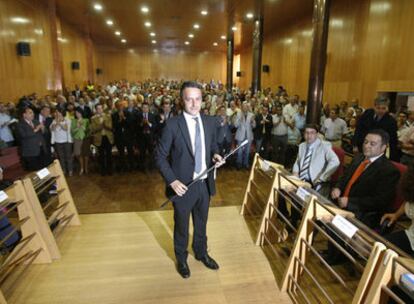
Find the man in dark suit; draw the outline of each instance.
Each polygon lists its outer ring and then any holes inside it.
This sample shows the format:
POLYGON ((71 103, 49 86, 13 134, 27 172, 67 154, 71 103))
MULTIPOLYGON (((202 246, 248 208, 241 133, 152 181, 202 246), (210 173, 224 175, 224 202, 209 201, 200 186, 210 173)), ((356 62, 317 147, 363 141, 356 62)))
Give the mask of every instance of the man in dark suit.
POLYGON ((400 175, 398 169, 386 158, 384 154, 389 141, 388 133, 380 129, 369 131, 365 138, 363 145, 363 154, 356 156, 347 171, 338 183, 331 193, 332 198, 337 201, 339 206, 354 213, 358 219, 366 225, 372 228, 377 228, 380 224, 380 220, 384 213, 389 211, 395 196, 397 185, 400 175))
POLYGON ((150 158, 151 158, 149 163, 150 167, 153 162, 152 157, 154 149, 154 144, 155 134, 157 129, 157 125, 156 116, 149 111, 149 104, 145 103, 142 106, 142 112, 138 113, 138 137, 137 141, 139 146, 140 158, 139 164, 143 169, 146 168, 145 161, 146 163, 146 156, 147 150, 150 158))
POLYGON ((165 126, 168 120, 174 116, 174 115, 171 109, 171 102, 169 98, 165 98, 162 105, 162 112, 160 112, 157 116, 157 137, 160 137, 163 129, 165 126))
POLYGON ((362 152, 362 147, 366 136, 368 132, 374 129, 381 129, 387 132, 389 136, 390 140, 389 144, 390 150, 390 159, 398 162, 398 142, 397 131, 398 129, 396 121, 388 112, 389 103, 390 103, 389 99, 385 97, 379 97, 375 99, 375 105, 374 109, 368 109, 364 112, 359 120, 356 127, 355 134, 352 141, 354 148, 353 153, 362 152))
POLYGON ((215 195, 215 183, 213 173, 201 176, 199 181, 190 188, 186 186, 194 179, 199 177, 204 170, 210 167, 213 162, 218 166, 222 164, 222 158, 218 153, 218 148, 216 138, 216 132, 217 122, 215 117, 200 115, 202 96, 202 87, 197 82, 183 82, 180 93, 184 106, 184 113, 170 119, 163 130, 162 136, 157 147, 156 159, 157 165, 167 185, 166 196, 171 197, 177 193, 177 198, 173 199, 174 213, 174 247, 177 263, 177 270, 183 278, 187 278, 191 275, 187 262, 188 251, 187 253, 190 213, 193 219, 194 231, 192 248, 195 254, 195 258, 211 269, 219 269, 218 264, 207 254, 207 243, 206 228, 210 196, 215 195))
POLYGON ((20 144, 21 144, 21 155, 24 166, 26 170, 31 171, 39 170, 47 165, 45 158, 45 151, 46 147, 44 139, 42 133, 45 127, 36 120, 34 120, 34 114, 31 108, 28 107, 23 110, 22 118, 19 122, 17 126, 17 130, 20 144))
POLYGON ((267 158, 271 156, 268 153, 268 148, 270 141, 271 137, 271 133, 273 126, 272 116, 269 112, 269 108, 264 105, 261 110, 260 114, 256 115, 255 120, 256 118, 256 126, 254 130, 254 136, 256 147, 256 153, 259 153, 263 157, 267 158))
POLYGON ((123 107, 121 103, 117 103, 117 110, 112 115, 112 120, 114 137, 114 141, 117 148, 119 154, 119 158, 118 169, 122 171, 132 170, 135 167, 134 162, 134 144, 136 136, 134 123, 135 125, 135 121, 132 116, 133 114, 127 111, 123 107), (128 155, 128 163, 126 163, 125 158, 125 147, 128 155))
POLYGON ((91 119, 91 118, 93 115, 91 108, 87 105, 86 104, 84 98, 79 98, 78 107, 81 109, 83 114, 83 118, 87 119, 91 119))
POLYGON ((41 124, 45 125, 44 126, 42 133, 45 143, 45 160, 47 164, 50 164, 53 160, 51 148, 51 136, 50 125, 52 124, 53 120, 51 116, 51 111, 49 106, 45 105, 46 106, 42 106, 40 112, 35 119, 36 120, 41 124))
POLYGON ((220 106, 217 111, 217 142, 219 149, 220 154, 224 155, 229 153, 233 139, 233 136, 231 130, 232 126, 229 118, 226 114, 226 110, 225 106, 220 106))

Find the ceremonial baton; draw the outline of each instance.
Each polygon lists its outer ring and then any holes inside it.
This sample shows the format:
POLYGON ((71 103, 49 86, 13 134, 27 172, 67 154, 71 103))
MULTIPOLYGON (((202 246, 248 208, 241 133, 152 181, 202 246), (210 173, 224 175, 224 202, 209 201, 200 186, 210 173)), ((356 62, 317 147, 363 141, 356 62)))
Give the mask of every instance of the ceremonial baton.
MULTIPOLYGON (((215 168, 215 164, 209 168, 205 170, 200 174, 199 174, 197 178, 190 182, 186 187, 189 188, 194 184, 201 179, 201 177, 208 173, 215 168)), ((231 151, 223 157, 222 161, 224 161, 242 147, 246 145, 248 142, 248 140, 246 139, 237 147, 233 150, 231 151)), ((160 207, 160 209, 165 207, 168 203, 178 196, 176 193, 175 195, 170 198, 167 199, 160 207)))

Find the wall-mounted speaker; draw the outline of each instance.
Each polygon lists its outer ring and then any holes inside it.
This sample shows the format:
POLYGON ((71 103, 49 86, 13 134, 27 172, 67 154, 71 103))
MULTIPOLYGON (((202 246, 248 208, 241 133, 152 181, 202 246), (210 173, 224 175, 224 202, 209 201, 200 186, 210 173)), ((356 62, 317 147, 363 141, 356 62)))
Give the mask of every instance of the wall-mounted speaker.
POLYGON ((262 71, 265 73, 269 73, 270 71, 270 66, 268 65, 263 65, 262 67, 262 71))
POLYGON ((241 77, 242 76, 242 72, 241 71, 237 71, 236 74, 237 77, 241 77))
POLYGON ((101 68, 97 68, 96 70, 96 74, 99 75, 103 73, 103 70, 101 68))
POLYGON ((16 46, 17 50, 17 54, 20 56, 30 56, 31 54, 30 44, 26 42, 18 42, 16 46))
POLYGON ((72 70, 79 70, 80 68, 80 63, 77 61, 73 61, 71 64, 72 70))

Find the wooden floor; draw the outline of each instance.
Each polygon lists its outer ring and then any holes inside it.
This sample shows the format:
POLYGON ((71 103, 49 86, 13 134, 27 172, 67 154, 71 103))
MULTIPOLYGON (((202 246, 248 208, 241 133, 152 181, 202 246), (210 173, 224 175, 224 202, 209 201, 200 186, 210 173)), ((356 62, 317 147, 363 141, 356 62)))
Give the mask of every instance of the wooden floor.
MULTIPOLYGON (((111 176, 101 176, 98 174, 91 174, 80 176, 74 176, 67 179, 79 212, 83 214, 117 212, 125 212, 148 211, 157 210, 164 200, 165 185, 160 174, 157 170, 147 171, 148 172, 116 173, 111 176)), ((225 167, 218 171, 216 183, 217 191, 217 195, 212 198, 211 206, 222 206, 241 205, 249 176, 249 172, 244 170, 239 171, 232 168, 225 167)), ((165 209, 172 209, 170 206, 165 209)))
POLYGON ((239 215, 239 206, 210 208, 208 228, 210 254, 218 261, 221 267, 220 271, 211 271, 189 255, 189 263, 192 273, 191 278, 184 280, 175 272, 172 242, 173 227, 172 210, 161 211, 81 215, 82 227, 68 228, 59 241, 62 255, 62 259, 49 265, 34 265, 20 282, 12 294, 8 296, 9 303, 101 303, 181 303, 292 303, 287 295, 279 292, 269 263, 260 247, 254 245, 244 218, 239 215))

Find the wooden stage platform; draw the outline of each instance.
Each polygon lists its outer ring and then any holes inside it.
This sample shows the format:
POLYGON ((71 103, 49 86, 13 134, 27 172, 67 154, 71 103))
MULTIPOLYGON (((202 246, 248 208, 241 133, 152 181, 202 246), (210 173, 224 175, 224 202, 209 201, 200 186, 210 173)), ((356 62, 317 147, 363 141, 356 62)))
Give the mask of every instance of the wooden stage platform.
POLYGON ((8 303, 23 303, 27 304, 42 303, 89 303, 107 304, 112 303, 167 303, 171 304, 198 303, 202 304, 213 303, 291 303, 289 297, 279 291, 269 263, 261 248, 254 245, 244 218, 238 214, 241 207, 235 206, 211 208, 208 223, 209 251, 222 267, 219 271, 212 271, 206 268, 191 255, 188 262, 192 273, 191 278, 185 280, 180 277, 175 269, 172 238, 173 222, 171 210, 142 212, 97 214, 81 215, 82 226, 68 229, 59 241, 62 258, 48 265, 33 265, 8 298, 8 303))

